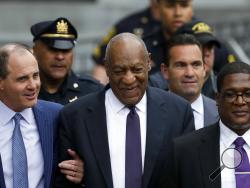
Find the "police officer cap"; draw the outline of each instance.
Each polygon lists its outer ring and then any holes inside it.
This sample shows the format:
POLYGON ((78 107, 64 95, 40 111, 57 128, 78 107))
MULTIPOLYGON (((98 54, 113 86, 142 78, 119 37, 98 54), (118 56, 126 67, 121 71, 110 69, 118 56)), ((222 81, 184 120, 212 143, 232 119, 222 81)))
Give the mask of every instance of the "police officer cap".
POLYGON ((47 45, 53 48, 58 49, 66 50, 68 49, 72 49, 75 45, 77 37, 77 32, 73 25, 66 18, 60 17, 53 21, 46 21, 37 23, 31 26, 31 32, 33 36, 34 36, 33 41, 40 40, 44 42, 47 45))
POLYGON ((220 47, 220 43, 216 37, 214 36, 212 28, 209 25, 202 21, 196 20, 194 20, 185 24, 176 31, 176 34, 190 34, 194 35, 197 39, 202 45, 207 45, 205 44, 211 43, 217 46, 218 47, 220 47))

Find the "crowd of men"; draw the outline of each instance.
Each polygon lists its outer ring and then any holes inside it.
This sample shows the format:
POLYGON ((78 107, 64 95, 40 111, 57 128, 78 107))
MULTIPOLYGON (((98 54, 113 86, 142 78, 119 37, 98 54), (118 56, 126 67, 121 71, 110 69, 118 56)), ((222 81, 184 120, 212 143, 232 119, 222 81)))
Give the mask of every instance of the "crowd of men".
POLYGON ((78 76, 71 68, 74 56, 73 52, 78 36, 75 26, 66 18, 62 17, 37 23, 31 26, 34 43, 33 47, 13 42, 0 46, 0 188, 66 188, 77 187, 102 188, 250 188, 250 166, 248 158, 250 154, 250 65, 235 59, 233 55, 214 34, 211 26, 193 15, 193 0, 151 0, 149 7, 118 22, 104 39, 94 50, 93 59, 96 63, 92 77, 85 75, 78 76), (225 164, 223 156, 229 148, 231 152, 225 164), (232 168, 220 167, 228 163, 235 164, 232 168))

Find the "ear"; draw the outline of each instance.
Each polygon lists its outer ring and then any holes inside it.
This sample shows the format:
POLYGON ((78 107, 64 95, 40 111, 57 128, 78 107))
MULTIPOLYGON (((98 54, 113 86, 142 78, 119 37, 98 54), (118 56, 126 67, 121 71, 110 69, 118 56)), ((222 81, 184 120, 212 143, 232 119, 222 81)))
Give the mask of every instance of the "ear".
POLYGON ((205 62, 203 60, 203 78, 205 78, 206 74, 205 62))
POLYGON ((221 93, 216 92, 215 96, 216 106, 219 106, 220 94, 221 93))
POLYGON ((147 61, 148 71, 150 71, 153 64, 152 56, 151 53, 148 53, 148 60, 147 61))
POLYGON ((1 91, 4 90, 4 86, 3 82, 4 82, 2 78, 0 78, 0 89, 1 91))
POLYGON ((103 61, 104 62, 104 66, 106 73, 106 74, 109 78, 110 73, 109 75, 110 72, 109 69, 109 64, 105 58, 103 61))
POLYGON ((167 68, 166 64, 162 63, 161 66, 161 72, 163 76, 167 81, 169 77, 168 74, 168 66, 167 68))

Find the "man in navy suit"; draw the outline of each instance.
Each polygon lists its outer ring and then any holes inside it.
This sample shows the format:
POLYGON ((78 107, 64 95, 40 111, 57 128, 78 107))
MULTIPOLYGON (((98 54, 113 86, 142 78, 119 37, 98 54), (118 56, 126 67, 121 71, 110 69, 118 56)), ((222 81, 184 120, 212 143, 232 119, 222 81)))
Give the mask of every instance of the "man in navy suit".
MULTIPOLYGON (((130 186, 129 188, 135 187, 142 188, 154 188, 161 187, 162 177, 167 174, 171 163, 169 159, 172 139, 187 132, 194 130, 194 125, 192 111, 189 103, 172 93, 161 90, 157 88, 148 87, 148 72, 150 69, 150 56, 143 41, 135 35, 130 33, 122 33, 112 38, 107 46, 105 60, 105 66, 110 83, 103 91, 86 96, 64 107, 59 117, 60 127, 59 135, 60 137, 60 148, 59 161, 68 159, 66 148, 73 148, 84 162, 84 182, 86 187, 95 188, 127 188, 128 182, 132 184, 139 184, 142 186, 130 186), (137 114, 137 126, 139 121, 140 127, 134 126, 140 132, 138 137, 133 137, 132 133, 128 131, 129 127, 128 119, 132 110, 134 115, 137 114), (128 173, 134 166, 127 167, 129 162, 134 162, 142 167, 136 177, 127 178, 128 173), (141 152, 138 162, 126 158, 136 155, 137 152, 141 152), (135 149, 129 153, 127 149, 132 147, 137 147, 139 143, 141 149, 135 149), (128 143, 132 136, 137 142, 128 143)), ((56 187, 73 187, 72 184, 59 174, 56 180, 56 187)))
MULTIPOLYGON (((37 99, 40 87, 39 71, 37 61, 33 55, 25 46, 17 44, 8 44, 0 48, 0 136, 0 188, 19 187, 42 187, 47 188, 52 187, 53 179, 56 166, 57 157, 56 150, 56 142, 58 115, 61 105, 37 99), (17 121, 16 117, 21 117, 17 121)), ((62 169, 67 178, 78 184, 82 177, 82 164, 73 151, 69 151, 74 160, 65 161, 61 163, 62 169), (69 165, 74 162, 77 166, 69 165), (73 178, 69 175, 75 175, 73 178)))
POLYGON ((219 117, 215 101, 201 94, 202 89, 205 79, 205 68, 203 59, 202 48, 200 43, 193 35, 187 34, 182 34, 174 36, 170 39, 166 53, 166 58, 165 62, 161 66, 161 70, 164 77, 168 82, 169 90, 184 98, 189 101, 193 110, 195 122, 195 126, 196 130, 203 127, 214 123, 218 121, 219 117))

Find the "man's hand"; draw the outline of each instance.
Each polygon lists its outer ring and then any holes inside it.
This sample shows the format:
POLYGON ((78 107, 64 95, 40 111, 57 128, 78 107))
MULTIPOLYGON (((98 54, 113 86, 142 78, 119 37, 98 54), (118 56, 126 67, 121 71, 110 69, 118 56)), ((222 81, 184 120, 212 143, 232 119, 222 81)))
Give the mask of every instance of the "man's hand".
POLYGON ((83 166, 83 162, 80 158, 76 152, 70 149, 67 149, 68 153, 72 158, 72 160, 69 160, 63 161, 58 165, 60 169, 61 173, 65 174, 65 175, 68 180, 77 184, 80 184, 82 181, 84 175, 83 166))

